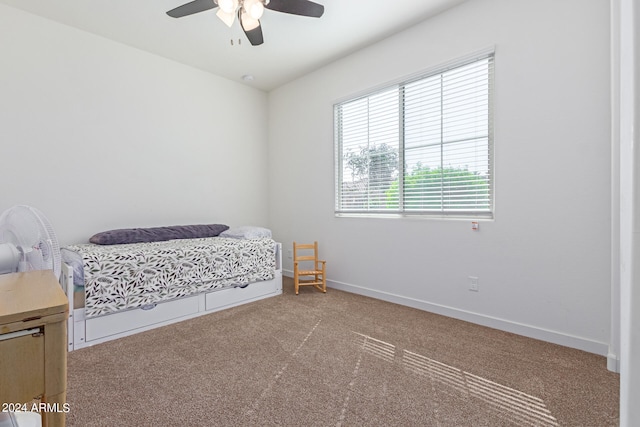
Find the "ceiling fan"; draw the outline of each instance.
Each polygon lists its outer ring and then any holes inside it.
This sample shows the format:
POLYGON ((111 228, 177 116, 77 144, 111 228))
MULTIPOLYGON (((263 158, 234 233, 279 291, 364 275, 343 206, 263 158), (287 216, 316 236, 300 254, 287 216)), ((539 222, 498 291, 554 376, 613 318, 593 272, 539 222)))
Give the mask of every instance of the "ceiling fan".
POLYGON ((234 22, 236 14, 243 30, 248 39, 253 46, 259 45, 264 42, 260 21, 265 8, 271 10, 295 15, 320 18, 324 12, 324 6, 308 0, 195 0, 166 12, 170 16, 176 18, 183 17, 218 7, 219 11, 215 14, 230 28, 234 22))

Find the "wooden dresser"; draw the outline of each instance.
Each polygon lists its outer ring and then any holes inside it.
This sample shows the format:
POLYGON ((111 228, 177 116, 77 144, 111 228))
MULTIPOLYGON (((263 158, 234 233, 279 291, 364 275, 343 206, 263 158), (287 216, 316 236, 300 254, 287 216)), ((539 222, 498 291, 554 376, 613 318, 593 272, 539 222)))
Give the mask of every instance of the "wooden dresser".
POLYGON ((29 408, 33 408, 34 402, 40 410, 44 427, 61 427, 65 425, 65 414, 69 409, 66 399, 66 381, 67 349, 66 322, 68 315, 68 301, 58 281, 51 270, 0 275, 0 403, 6 408, 6 404, 27 404, 29 408))

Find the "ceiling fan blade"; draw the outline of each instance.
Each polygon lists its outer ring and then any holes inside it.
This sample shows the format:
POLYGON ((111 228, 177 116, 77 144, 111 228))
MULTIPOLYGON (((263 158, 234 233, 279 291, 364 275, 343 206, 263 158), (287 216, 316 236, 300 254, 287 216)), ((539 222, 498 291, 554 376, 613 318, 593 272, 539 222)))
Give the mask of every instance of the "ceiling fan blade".
POLYGON ((195 0, 188 3, 182 5, 171 10, 165 13, 171 17, 178 18, 205 11, 219 6, 212 0, 195 0))
POLYGON ((257 27, 253 28, 247 31, 241 19, 240 21, 241 26, 247 38, 250 42, 252 46, 260 45, 264 43, 263 35, 261 27, 259 20, 257 21, 258 23, 257 27))
POLYGON ((324 6, 308 0, 270 0, 269 4, 265 6, 267 9, 296 15, 319 18, 324 14, 324 6))

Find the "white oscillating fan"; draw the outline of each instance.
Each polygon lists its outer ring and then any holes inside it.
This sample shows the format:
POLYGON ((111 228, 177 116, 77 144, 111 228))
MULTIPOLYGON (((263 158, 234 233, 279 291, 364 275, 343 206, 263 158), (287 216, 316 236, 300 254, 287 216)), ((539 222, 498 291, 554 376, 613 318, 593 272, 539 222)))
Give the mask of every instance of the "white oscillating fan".
POLYGON ((22 205, 18 205, 5 210, 0 217, 0 274, 38 270, 53 270, 55 277, 59 279, 61 271, 61 259, 59 243, 50 222, 40 211, 32 207, 22 205))

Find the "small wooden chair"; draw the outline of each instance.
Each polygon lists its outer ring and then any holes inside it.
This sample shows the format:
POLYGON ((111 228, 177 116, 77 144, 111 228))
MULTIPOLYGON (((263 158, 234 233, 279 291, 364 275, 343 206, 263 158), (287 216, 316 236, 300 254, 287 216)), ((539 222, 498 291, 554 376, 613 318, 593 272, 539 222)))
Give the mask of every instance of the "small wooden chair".
POLYGON ((318 243, 317 241, 312 244, 300 244, 293 242, 294 281, 295 292, 297 296, 300 286, 312 286, 326 294, 326 279, 325 275, 326 265, 326 261, 318 259, 318 243), (307 266, 311 269, 300 269, 307 266), (298 253, 302 250, 302 254, 298 253))

